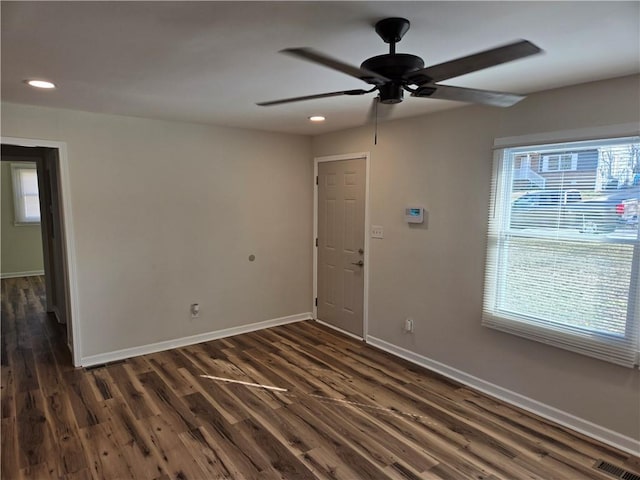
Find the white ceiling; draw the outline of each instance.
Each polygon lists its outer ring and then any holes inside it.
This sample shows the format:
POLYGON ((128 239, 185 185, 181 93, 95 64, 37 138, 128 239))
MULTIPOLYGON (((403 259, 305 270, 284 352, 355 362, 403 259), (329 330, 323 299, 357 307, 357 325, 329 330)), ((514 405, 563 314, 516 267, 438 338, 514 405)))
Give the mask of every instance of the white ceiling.
MULTIPOLYGON (((363 81, 277 52, 286 47, 311 47, 355 65, 371 56, 386 53, 388 48, 371 27, 378 19, 398 15, 409 19, 412 27, 398 46, 398 52, 420 55, 428 66, 523 38, 540 46, 546 53, 450 80, 444 84, 526 93, 640 72, 640 2, 376 2, 1 2, 2 100, 44 106, 304 134, 316 134, 364 124, 373 94, 361 97, 340 97, 258 108, 254 102, 326 92, 367 87, 363 81), (44 78, 57 83, 57 90, 37 91, 22 83, 27 78, 44 78), (325 124, 311 124, 305 119, 314 113, 327 116, 325 124)), ((461 103, 408 97, 393 109, 393 119, 465 105, 461 103)))

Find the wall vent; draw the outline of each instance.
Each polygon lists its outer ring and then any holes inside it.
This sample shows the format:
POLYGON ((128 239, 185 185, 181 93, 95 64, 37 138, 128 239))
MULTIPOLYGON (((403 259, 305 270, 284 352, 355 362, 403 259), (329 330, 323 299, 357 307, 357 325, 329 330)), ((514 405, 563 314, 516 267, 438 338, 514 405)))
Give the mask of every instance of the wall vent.
POLYGON ((628 471, 623 468, 605 461, 601 460, 595 464, 594 468, 598 470, 602 471, 616 478, 623 480, 640 480, 640 474, 635 473, 628 471))

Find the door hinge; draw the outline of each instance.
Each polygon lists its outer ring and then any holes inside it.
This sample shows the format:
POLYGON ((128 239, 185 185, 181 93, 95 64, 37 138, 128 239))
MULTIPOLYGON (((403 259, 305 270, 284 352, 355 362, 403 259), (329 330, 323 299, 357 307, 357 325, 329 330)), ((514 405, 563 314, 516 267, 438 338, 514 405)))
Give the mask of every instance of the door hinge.
POLYGON ((315 246, 318 247, 318 239, 316 236, 315 242, 315 246))
POLYGON ((315 305, 317 308, 318 304, 318 299, 316 296, 315 301, 315 305))
POLYGON ((317 175, 315 181, 316 181, 316 185, 319 185, 319 178, 317 175))

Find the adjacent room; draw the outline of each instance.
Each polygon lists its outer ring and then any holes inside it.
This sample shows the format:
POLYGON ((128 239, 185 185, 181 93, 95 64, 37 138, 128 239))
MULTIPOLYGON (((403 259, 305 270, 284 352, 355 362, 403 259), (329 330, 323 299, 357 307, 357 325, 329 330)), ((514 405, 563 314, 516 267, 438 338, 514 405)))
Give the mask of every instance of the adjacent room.
POLYGON ((636 1, 542 2, 373 2, 23 2, 1 2, 1 401, 1 479, 487 479, 640 479, 640 3, 636 1))

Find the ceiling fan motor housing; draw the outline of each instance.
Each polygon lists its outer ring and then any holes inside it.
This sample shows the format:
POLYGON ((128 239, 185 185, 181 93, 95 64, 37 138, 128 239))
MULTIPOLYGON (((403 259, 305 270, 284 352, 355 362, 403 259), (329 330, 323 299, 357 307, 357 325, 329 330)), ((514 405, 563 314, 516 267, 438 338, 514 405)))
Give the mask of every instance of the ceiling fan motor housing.
POLYGON ((379 95, 379 101, 384 104, 394 104, 401 103, 403 99, 403 91, 402 84, 394 82, 389 82, 385 84, 378 87, 379 95))
POLYGON ((387 104, 400 103, 403 98, 403 85, 407 85, 407 80, 404 78, 407 73, 413 72, 424 68, 424 61, 419 57, 414 55, 393 53, 376 56, 366 60, 361 64, 361 68, 372 71, 392 80, 392 81, 378 87, 380 94, 380 102, 387 104))
POLYGON ((424 63, 420 57, 409 54, 397 53, 395 54, 386 54, 373 57, 366 60, 361 64, 361 68, 378 73, 390 79, 400 81, 405 74, 425 68, 424 63))

